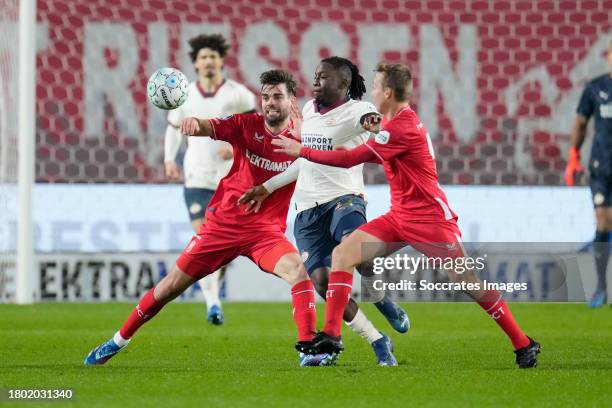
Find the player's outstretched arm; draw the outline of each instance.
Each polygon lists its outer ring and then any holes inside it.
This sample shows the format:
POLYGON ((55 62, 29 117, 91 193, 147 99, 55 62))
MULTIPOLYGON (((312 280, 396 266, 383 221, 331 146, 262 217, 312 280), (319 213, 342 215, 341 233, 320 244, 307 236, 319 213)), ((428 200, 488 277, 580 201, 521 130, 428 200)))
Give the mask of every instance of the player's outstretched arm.
POLYGON ((198 136, 209 137, 213 136, 214 131, 212 125, 208 119, 200 119, 193 117, 188 117, 183 120, 181 124, 180 130, 182 134, 189 136, 198 136))
POLYGON ((301 157, 316 163, 345 168, 349 168, 359 164, 369 162, 380 163, 380 159, 376 155, 370 146, 366 144, 361 145, 353 149, 345 150, 321 151, 302 146, 300 143, 293 139, 281 136, 276 139, 272 140, 272 144, 278 147, 275 151, 296 157, 301 157))

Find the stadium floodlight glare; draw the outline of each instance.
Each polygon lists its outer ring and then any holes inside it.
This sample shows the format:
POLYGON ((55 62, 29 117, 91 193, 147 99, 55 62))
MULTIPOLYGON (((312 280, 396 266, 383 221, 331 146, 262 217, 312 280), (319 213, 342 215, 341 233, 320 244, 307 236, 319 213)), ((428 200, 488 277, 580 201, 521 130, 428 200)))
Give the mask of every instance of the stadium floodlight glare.
POLYGON ((21 0, 19 6, 19 48, 18 71, 18 144, 19 155, 18 166, 18 222, 16 302, 20 304, 26 304, 31 303, 35 300, 33 280, 34 274, 34 260, 32 210, 32 191, 35 178, 34 174, 35 168, 35 68, 36 0, 21 0))

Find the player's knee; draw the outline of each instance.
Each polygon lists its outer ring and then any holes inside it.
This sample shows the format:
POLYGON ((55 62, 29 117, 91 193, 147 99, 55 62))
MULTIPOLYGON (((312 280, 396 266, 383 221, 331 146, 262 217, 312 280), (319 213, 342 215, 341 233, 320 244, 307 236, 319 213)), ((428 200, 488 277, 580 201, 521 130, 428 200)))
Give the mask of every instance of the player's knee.
POLYGON ((284 278, 289 284, 293 286, 297 283, 307 279, 309 279, 308 275, 304 266, 301 262, 297 262, 290 265, 287 269, 284 278))
POLYGON ((456 283, 460 283, 466 280, 465 272, 461 273, 456 272, 458 271, 451 270, 447 270, 447 273, 449 278, 451 282, 456 283))
POLYGON ((447 270, 448 276, 451 282, 455 283, 468 282, 474 282, 478 280, 473 270, 467 270, 459 272, 452 270, 447 270))
POLYGON ((341 268, 343 270, 347 270, 351 269, 356 266, 351 259, 351 255, 346 245, 340 244, 333 249, 332 255, 332 259, 333 263, 337 268, 341 268))

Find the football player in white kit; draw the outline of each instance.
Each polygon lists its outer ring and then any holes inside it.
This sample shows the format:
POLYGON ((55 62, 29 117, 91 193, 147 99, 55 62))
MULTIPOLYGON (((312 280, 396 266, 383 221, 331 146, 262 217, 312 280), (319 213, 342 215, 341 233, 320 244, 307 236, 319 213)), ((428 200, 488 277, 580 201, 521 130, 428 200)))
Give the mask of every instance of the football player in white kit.
MULTIPOLYGON (((241 202, 250 203, 255 211, 264 199, 275 190, 297 179, 295 194, 297 214, 293 233, 307 270, 319 295, 325 298, 328 285, 332 251, 344 238, 366 222, 366 205, 363 178, 363 164, 347 169, 318 164, 298 158, 285 172, 272 178, 262 185, 254 187, 241 197, 241 202)), ((374 105, 359 100, 366 91, 363 78, 358 69, 350 60, 339 57, 329 57, 321 61, 316 70, 313 85, 314 99, 307 102, 302 111, 301 136, 303 145, 319 150, 332 150, 334 145, 351 149, 367 142, 370 134, 363 127, 365 117, 378 113, 374 105)), ((392 352, 393 346, 390 338, 377 330, 360 309, 355 300, 350 299, 343 317, 351 329, 366 339, 372 346, 379 365, 395 366, 398 362, 392 352)), ((398 332, 405 333, 409 327, 408 315, 383 292, 373 294, 376 306, 398 332)))
MULTIPOLYGON (((243 85, 223 76, 223 62, 229 47, 222 34, 211 35, 200 35, 189 40, 191 58, 198 76, 197 80, 189 85, 189 96, 185 103, 178 108, 170 111, 168 115, 168 124, 165 135, 164 163, 166 176, 171 180, 178 180, 180 175, 176 161, 176 157, 181 145, 182 137, 179 129, 184 117, 222 117, 233 114, 255 111, 255 95, 243 85)), ((205 210, 220 180, 228 173, 232 163, 232 149, 228 143, 207 138, 188 137, 183 165, 185 186, 184 197, 194 232, 197 233, 204 221, 205 210)), ((219 325, 225 322, 219 297, 219 282, 223 271, 206 276, 200 282, 207 306, 208 322, 219 325)))

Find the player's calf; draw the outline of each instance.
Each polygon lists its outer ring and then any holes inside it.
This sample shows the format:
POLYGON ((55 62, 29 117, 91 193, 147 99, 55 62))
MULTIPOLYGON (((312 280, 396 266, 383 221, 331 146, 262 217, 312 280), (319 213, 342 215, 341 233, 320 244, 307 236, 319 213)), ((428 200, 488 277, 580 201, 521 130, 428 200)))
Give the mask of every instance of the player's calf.
POLYGON ((181 271, 176 265, 171 272, 158 283, 158 285, 148 291, 142 298, 123 325, 113 338, 93 349, 88 355, 85 360, 85 365, 92 365, 103 364, 109 359, 115 355, 124 348, 139 328, 152 318, 170 301, 176 297, 197 280, 181 271))
POLYGON ((295 347, 301 352, 307 354, 314 354, 309 346, 314 336, 316 328, 316 314, 314 288, 311 281, 308 276, 305 268, 298 254, 291 252, 284 255, 277 261, 273 272, 291 285, 291 289, 293 308, 293 315, 298 333, 298 342, 295 347))
MULTIPOLYGON (((533 340, 526 336, 516 321, 501 293, 496 290, 477 290, 465 292, 475 300, 506 334, 514 347, 517 358, 517 362, 520 368, 535 367, 538 354, 541 346, 533 341, 533 340)), ((448 271, 449 277, 453 282, 465 282, 478 284, 478 287, 483 288, 483 283, 472 270, 461 273, 457 273, 453 271, 448 271)))

